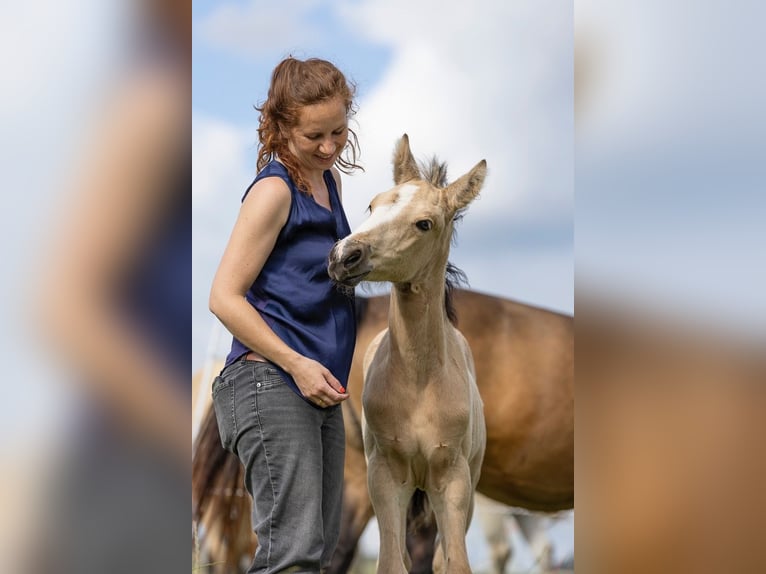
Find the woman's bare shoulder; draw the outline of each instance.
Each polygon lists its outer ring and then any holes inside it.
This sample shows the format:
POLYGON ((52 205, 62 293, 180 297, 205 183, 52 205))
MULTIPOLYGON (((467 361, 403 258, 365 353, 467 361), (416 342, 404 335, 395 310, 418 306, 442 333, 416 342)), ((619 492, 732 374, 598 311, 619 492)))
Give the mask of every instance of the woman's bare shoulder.
POLYGON ((245 197, 243 201, 243 209, 251 206, 262 211, 271 212, 277 211, 284 212, 286 218, 291 202, 291 192, 286 182, 281 178, 277 176, 266 176, 253 183, 248 189, 245 197))

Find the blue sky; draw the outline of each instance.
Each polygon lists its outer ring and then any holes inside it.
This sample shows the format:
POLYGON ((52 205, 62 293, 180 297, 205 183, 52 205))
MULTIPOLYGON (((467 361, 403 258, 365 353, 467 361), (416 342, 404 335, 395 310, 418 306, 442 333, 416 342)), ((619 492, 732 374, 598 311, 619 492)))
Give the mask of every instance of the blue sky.
POLYGON ((205 1, 193 3, 194 28, 193 57, 194 84, 193 89, 193 102, 195 110, 239 123, 253 122, 255 112, 251 105, 264 100, 272 68, 285 54, 292 53, 297 57, 321 57, 334 62, 361 84, 363 96, 364 87, 373 83, 380 76, 390 57, 390 50, 357 36, 340 19, 335 10, 325 2, 290 2, 305 23, 302 27, 309 39, 303 40, 293 33, 277 44, 271 45, 258 41, 258 26, 279 27, 279 4, 267 23, 258 18, 243 22, 238 41, 222 39, 223 30, 233 25, 227 18, 246 17, 250 6, 260 3, 244 2, 218 2, 205 1))

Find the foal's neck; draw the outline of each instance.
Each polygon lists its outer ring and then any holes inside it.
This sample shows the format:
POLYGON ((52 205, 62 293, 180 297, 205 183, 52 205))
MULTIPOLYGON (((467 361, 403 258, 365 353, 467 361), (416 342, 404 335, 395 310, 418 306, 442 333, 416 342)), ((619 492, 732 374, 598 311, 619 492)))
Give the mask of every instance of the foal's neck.
POLYGON ((445 276, 443 272, 438 278, 416 283, 396 284, 392 288, 389 316, 389 335, 392 345, 392 353, 400 359, 406 369, 421 372, 427 372, 443 365, 445 361, 448 330, 452 329, 447 318, 445 308, 445 276))

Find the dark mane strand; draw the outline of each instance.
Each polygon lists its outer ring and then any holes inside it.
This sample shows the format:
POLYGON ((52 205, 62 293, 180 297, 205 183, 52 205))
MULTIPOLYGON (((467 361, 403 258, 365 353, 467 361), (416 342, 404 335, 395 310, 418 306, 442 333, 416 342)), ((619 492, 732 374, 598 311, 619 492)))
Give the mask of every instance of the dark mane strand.
POLYGON ((418 166, 422 179, 439 188, 443 188, 448 185, 447 178, 447 166, 445 162, 439 161, 437 157, 433 156, 426 162, 419 162, 418 166))
POLYGON ((447 264, 445 279, 445 311, 450 322, 457 327, 458 319, 452 296, 453 290, 460 287, 469 287, 467 276, 461 269, 449 262, 447 264))

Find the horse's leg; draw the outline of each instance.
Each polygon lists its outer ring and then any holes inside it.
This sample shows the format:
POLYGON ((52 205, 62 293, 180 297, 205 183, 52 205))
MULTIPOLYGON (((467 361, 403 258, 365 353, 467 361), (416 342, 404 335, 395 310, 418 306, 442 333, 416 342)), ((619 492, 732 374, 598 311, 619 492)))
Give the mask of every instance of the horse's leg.
POLYGON ((407 510, 414 488, 406 486, 403 472, 397 473, 392 469, 387 460, 379 455, 371 457, 368 463, 368 487, 378 523, 380 537, 378 567, 377 574, 407 574, 409 565, 405 538, 407 510))
POLYGON ((504 507, 491 501, 483 495, 476 493, 475 499, 478 516, 485 538, 489 546, 492 560, 492 574, 504 574, 512 553, 510 542, 510 535, 503 511, 504 507))
POLYGON ((373 514, 372 506, 367 489, 366 468, 365 468, 360 480, 345 480, 344 487, 340 537, 330 565, 326 570, 327 574, 344 574, 348 571, 355 556, 359 539, 373 514))
POLYGON ((515 515, 516 520, 520 530, 527 542, 537 565, 538 569, 542 572, 547 572, 552 568, 553 556, 553 550, 552 545, 546 531, 546 518, 540 515, 519 513, 515 515))
POLYGON ((406 543, 412 564, 409 570, 410 574, 431 574, 435 551, 435 541, 437 533, 436 520, 428 504, 424 504, 418 497, 427 498, 424 492, 416 492, 408 509, 408 517, 406 543))
POLYGON ((433 562, 433 570, 434 574, 444 574, 445 568, 445 555, 443 543, 443 538, 440 536, 438 536, 436 541, 435 548, 435 552, 433 562))
POLYGON ((440 534, 440 549, 441 557, 435 556, 435 568, 443 562, 443 571, 447 574, 467 574, 471 572, 466 549, 465 539, 473 509, 473 491, 469 469, 466 459, 458 457, 454 466, 444 470, 441 477, 435 477, 433 487, 429 491, 429 498, 434 509, 440 534))

